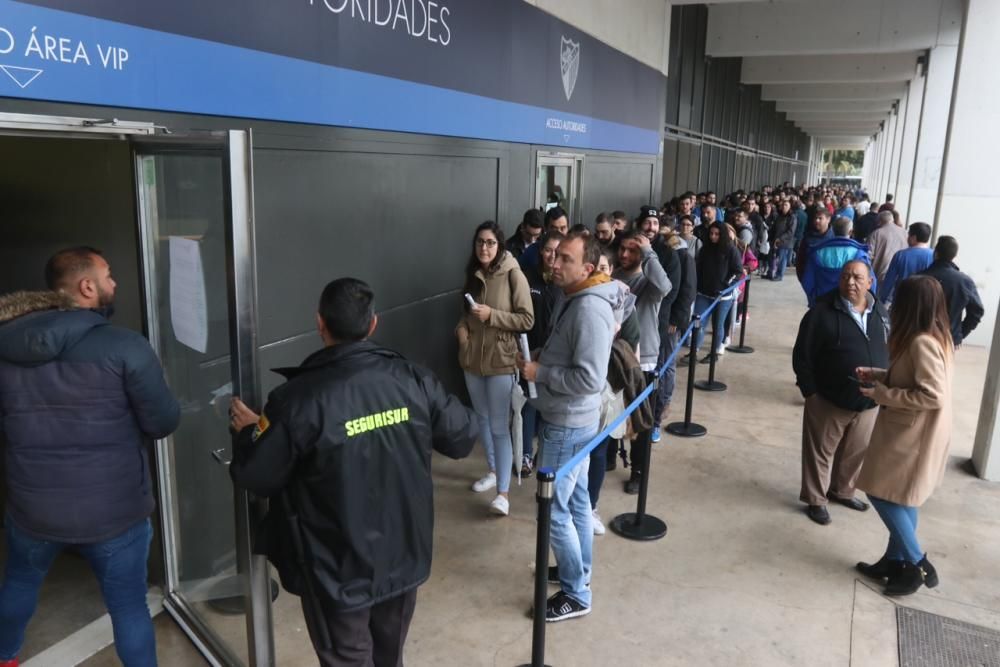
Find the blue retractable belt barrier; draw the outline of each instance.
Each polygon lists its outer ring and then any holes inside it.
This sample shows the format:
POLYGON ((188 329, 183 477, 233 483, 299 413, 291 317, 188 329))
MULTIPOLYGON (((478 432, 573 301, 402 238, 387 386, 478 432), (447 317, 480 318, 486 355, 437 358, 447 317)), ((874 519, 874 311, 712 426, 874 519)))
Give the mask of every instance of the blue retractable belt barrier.
MULTIPOLYGON (((749 279, 745 277, 724 289, 703 312, 695 316, 673 351, 655 373, 655 377, 630 405, 579 452, 556 471, 549 466, 537 469, 538 488, 536 494, 538 509, 536 543, 536 565, 533 601, 532 662, 520 667, 548 667, 544 661, 545 645, 546 599, 548 572, 548 559, 551 524, 551 507, 553 502, 555 484, 571 470, 581 463, 649 397, 666 371, 675 361, 678 353, 694 331, 719 303, 722 297, 732 293, 749 279)), ((666 524, 659 519, 645 514, 650 467, 650 448, 649 433, 644 433, 645 444, 643 455, 645 463, 640 489, 637 512, 620 515, 611 523, 615 532, 630 539, 645 540, 658 539, 666 534, 666 524)), ((695 358, 692 337, 691 366, 689 374, 688 402, 686 408, 687 421, 690 426, 691 405, 695 358)))

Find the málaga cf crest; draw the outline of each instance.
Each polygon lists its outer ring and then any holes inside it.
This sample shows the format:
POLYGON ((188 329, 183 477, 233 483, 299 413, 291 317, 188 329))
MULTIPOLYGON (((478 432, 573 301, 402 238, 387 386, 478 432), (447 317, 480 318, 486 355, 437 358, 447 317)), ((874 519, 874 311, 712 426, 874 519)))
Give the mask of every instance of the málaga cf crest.
POLYGON ((562 80, 567 100, 571 98, 577 79, 579 71, 580 51, 580 43, 561 37, 560 63, 562 80))

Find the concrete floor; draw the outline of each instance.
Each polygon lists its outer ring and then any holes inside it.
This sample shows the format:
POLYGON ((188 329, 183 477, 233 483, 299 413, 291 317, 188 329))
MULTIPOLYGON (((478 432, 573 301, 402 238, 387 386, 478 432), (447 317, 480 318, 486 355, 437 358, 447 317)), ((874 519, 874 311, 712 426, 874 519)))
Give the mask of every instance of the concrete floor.
MULTIPOLYGON (((853 571, 855 561, 880 557, 888 537, 874 512, 860 513, 832 506, 833 524, 823 528, 806 519, 799 501, 801 399, 795 385, 789 356, 804 305, 795 279, 783 283, 755 282, 748 340, 757 350, 753 355, 726 354, 718 375, 731 386, 724 394, 695 393, 695 420, 709 427, 709 436, 691 441, 665 437, 653 454, 649 512, 669 522, 668 537, 653 543, 634 543, 610 534, 595 540, 594 612, 588 617, 548 627, 547 661, 556 667, 603 665, 667 666, 752 665, 887 667, 897 664, 894 605, 853 571)), ((531 626, 525 614, 531 600, 535 523, 534 482, 512 489, 512 516, 501 520, 487 515, 489 494, 473 495, 467 485, 483 471, 483 454, 479 451, 461 463, 435 458, 437 524, 433 575, 422 589, 407 648, 408 665, 514 667, 530 658, 531 626)), ((1000 589, 995 570, 1000 560, 1000 486, 978 480, 962 467, 970 456, 986 365, 986 350, 966 347, 957 356, 953 457, 943 486, 923 508, 920 535, 941 575, 941 585, 898 602, 1000 630, 1000 589)), ((295 599, 283 593, 275 607, 278 665, 316 665, 295 599)), ((170 619, 159 617, 161 666, 201 664, 170 619)), ((609 473, 599 511, 606 519, 635 508, 635 498, 622 493, 625 472, 609 473)), ((109 648, 85 665, 115 664, 109 648)), ((680 372, 678 399, 683 399, 684 370, 680 372)), ((683 414, 680 402, 671 416, 683 414)))

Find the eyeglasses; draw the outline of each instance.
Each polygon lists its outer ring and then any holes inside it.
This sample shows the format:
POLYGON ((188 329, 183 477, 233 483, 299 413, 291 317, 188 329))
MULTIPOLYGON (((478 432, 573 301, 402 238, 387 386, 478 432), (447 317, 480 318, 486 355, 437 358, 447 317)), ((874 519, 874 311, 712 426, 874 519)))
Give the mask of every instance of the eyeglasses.
POLYGON ((492 248, 497 246, 498 242, 493 239, 486 239, 478 238, 475 240, 475 244, 480 247, 492 248))

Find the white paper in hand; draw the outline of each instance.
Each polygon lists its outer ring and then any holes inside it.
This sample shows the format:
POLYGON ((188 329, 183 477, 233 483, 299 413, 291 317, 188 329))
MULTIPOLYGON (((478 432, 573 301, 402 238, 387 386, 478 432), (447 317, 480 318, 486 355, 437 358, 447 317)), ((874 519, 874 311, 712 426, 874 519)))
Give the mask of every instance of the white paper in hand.
MULTIPOLYGON (((522 357, 526 360, 531 360, 529 345, 527 337, 525 333, 521 333, 519 336, 519 340, 522 357)), ((537 389, 534 382, 527 382, 529 398, 537 398, 537 389)))

